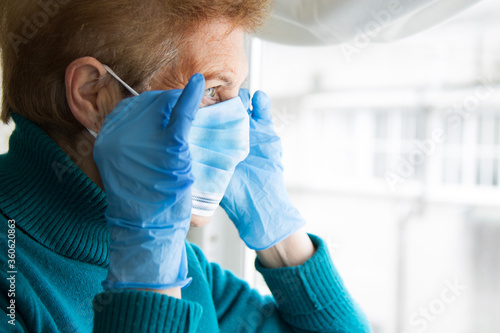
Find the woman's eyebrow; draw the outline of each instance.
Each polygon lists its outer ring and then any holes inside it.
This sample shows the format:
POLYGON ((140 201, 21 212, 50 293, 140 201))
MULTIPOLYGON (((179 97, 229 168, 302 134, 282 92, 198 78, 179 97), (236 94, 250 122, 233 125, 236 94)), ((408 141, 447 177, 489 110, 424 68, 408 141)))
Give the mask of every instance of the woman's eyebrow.
POLYGON ((222 72, 224 73, 218 72, 214 72, 212 73, 207 73, 205 76, 205 80, 208 81, 215 80, 223 82, 228 88, 230 88, 234 87, 236 83, 235 80, 234 75, 230 75, 233 73, 229 72, 222 72))

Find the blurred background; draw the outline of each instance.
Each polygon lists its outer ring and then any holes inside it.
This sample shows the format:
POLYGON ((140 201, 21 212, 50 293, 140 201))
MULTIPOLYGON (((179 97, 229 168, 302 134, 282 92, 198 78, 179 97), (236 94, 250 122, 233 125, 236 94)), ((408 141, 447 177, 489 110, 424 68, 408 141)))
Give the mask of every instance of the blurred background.
MULTIPOLYGON (((275 124, 284 146, 283 160, 288 188, 294 202, 308 222, 307 231, 321 236, 327 241, 335 264, 350 291, 368 315, 375 333, 451 332, 458 333, 500 333, 500 19, 500 2, 493 0, 484 0, 445 24, 401 41, 385 44, 369 43, 353 50, 353 44, 322 47, 291 47, 253 39, 249 53, 251 65, 250 88, 264 90, 272 97, 275 124)), ((216 219, 204 230, 192 230, 190 237, 203 246, 212 259, 223 263, 263 292, 267 292, 265 285, 253 268, 254 254, 239 243, 237 233, 220 210, 216 219)))
MULTIPOLYGON (((354 52, 345 45, 309 48, 284 46, 254 39, 248 41, 248 55, 251 68, 248 84, 251 90, 262 89, 272 97, 276 129, 283 142, 285 175, 292 200, 308 222, 307 231, 319 235, 327 242, 334 262, 349 290, 365 311, 376 333, 450 332, 459 333, 500 333, 500 19, 500 3, 494 0, 486 0, 441 26, 404 40, 387 44, 368 43, 354 52)), ((270 293, 254 267, 255 254, 244 246, 224 212, 220 208, 208 227, 190 230, 189 239, 202 247, 208 258, 233 271, 263 293, 270 293)), ((5 152, 12 126, 0 126, 0 153, 5 152)))

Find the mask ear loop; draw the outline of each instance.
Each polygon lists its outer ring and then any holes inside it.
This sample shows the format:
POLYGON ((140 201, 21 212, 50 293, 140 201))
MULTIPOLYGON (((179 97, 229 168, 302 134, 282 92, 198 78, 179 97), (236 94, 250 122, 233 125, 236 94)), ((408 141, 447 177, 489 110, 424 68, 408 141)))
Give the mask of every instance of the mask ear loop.
MULTIPOLYGON (((139 94, 122 80, 121 80, 115 72, 108 66, 104 64, 103 65, 104 67, 108 72, 110 74, 117 80, 131 93, 135 96, 139 96, 139 94)), ((88 132, 95 138, 97 137, 97 133, 87 128, 88 132)))
POLYGON ((110 74, 117 80, 130 92, 135 96, 139 96, 139 94, 127 84, 121 79, 118 76, 111 68, 104 64, 103 65, 104 67, 108 72, 110 74))

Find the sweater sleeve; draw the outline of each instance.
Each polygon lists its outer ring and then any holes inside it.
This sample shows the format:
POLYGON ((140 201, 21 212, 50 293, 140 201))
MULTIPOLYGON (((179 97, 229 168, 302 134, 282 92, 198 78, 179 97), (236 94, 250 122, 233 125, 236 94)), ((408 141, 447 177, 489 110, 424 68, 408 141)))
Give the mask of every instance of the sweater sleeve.
POLYGON ((94 317, 94 332, 104 332, 109 333, 118 332, 122 333, 135 332, 196 332, 201 316, 202 310, 201 305, 190 301, 175 298, 154 292, 129 289, 120 289, 118 290, 107 290, 96 295, 93 301, 94 317))
MULTIPOLYGON (((333 332, 337 333, 344 332, 352 333, 371 332, 367 319, 362 311, 350 296, 332 263, 326 245, 319 237, 309 235, 316 248, 316 252, 307 262, 300 266, 275 269, 266 269, 256 259, 256 268, 263 276, 274 296, 262 296, 255 290, 251 289, 247 283, 234 276, 230 271, 224 270, 216 263, 206 264, 207 278, 212 289, 212 294, 221 332, 235 332, 240 333, 257 332, 261 333, 270 332, 320 332, 324 333, 333 332)), ((199 249, 195 249, 199 257, 203 255, 199 249)))
POLYGON ((291 326, 294 332, 372 332, 365 315, 350 295, 333 264, 327 247, 320 237, 308 234, 316 249, 315 254, 301 266, 273 269, 264 268, 257 258, 255 263, 256 269, 262 274, 276 301, 281 318, 291 326))

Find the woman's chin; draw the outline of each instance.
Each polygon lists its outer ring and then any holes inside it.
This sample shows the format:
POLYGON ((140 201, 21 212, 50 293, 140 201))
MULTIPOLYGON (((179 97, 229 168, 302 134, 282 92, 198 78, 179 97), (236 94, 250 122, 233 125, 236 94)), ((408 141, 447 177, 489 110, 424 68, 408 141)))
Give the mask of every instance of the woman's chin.
POLYGON ((191 227, 202 227, 208 223, 210 221, 211 217, 205 217, 192 214, 191 217, 191 221, 190 223, 191 227))

